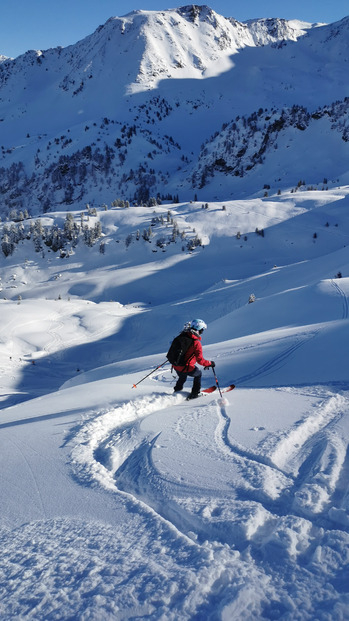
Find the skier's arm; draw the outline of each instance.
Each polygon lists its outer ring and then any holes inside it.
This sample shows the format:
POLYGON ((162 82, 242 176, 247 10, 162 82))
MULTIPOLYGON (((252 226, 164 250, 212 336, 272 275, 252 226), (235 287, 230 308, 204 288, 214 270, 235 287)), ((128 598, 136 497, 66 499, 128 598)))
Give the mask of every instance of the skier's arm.
POLYGON ((211 365, 211 361, 207 360, 203 357, 202 347, 200 342, 201 341, 197 340, 194 343, 194 348, 195 352, 196 360, 199 364, 205 367, 210 367, 211 365))

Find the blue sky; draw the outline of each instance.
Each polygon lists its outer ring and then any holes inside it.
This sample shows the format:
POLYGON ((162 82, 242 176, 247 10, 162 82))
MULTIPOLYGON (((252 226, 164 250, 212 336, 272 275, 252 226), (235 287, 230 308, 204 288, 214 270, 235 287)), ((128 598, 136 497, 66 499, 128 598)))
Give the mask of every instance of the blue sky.
MULTIPOLYGON (((163 0, 150 0, 146 3, 139 0, 59 0, 0 0, 0 54, 15 57, 30 49, 47 49, 51 47, 70 45, 90 34, 101 24, 105 23, 109 17, 123 15, 137 9, 160 10, 191 4, 184 0, 171 1, 163 0)), ((282 3, 278 0, 235 0, 231 3, 227 0, 204 0, 196 4, 207 4, 217 12, 227 17, 233 17, 241 21, 258 17, 280 17, 288 19, 298 19, 310 22, 323 22, 330 23, 341 19, 349 14, 348 0, 294 0, 288 3, 282 3)))

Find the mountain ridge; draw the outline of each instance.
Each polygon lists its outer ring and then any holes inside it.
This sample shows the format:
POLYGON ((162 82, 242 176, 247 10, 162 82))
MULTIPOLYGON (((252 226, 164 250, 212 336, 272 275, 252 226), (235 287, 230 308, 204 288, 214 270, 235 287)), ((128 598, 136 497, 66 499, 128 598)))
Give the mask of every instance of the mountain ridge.
MULTIPOLYGON (((85 201, 94 204, 111 201, 118 197, 142 202, 152 195, 171 195, 179 193, 185 200, 200 190, 201 183, 192 185, 196 169, 202 161, 202 146, 225 124, 232 123, 236 116, 248 117, 262 108, 281 111, 294 105, 306 107, 310 115, 337 100, 345 103, 349 91, 342 78, 348 53, 347 33, 349 18, 326 26, 307 24, 296 20, 262 19, 242 23, 219 15, 207 6, 190 5, 165 11, 134 11, 123 17, 112 17, 92 34, 71 46, 40 51, 30 51, 14 60, 4 60, 0 65, 0 124, 2 131, 2 147, 0 151, 0 211, 5 215, 12 208, 22 209, 25 202, 36 213, 85 201)), ((226 189, 206 187, 207 197, 223 198, 242 189, 249 176, 245 171, 244 180, 229 177, 226 189)), ((280 144, 287 169, 287 145, 280 144)), ((292 186, 294 178, 283 182, 292 186)), ((217 159, 227 159, 221 152, 217 159)))

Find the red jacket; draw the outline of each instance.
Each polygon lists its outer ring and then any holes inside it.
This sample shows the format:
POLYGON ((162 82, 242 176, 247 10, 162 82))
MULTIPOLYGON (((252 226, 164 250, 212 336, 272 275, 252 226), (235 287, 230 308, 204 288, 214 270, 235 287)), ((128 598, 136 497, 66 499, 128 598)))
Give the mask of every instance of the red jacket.
POLYGON ((176 371, 181 372, 191 372, 195 368, 195 364, 197 363, 205 367, 211 366, 211 361, 204 359, 203 354, 201 342, 201 337, 188 331, 187 335, 193 339, 193 343, 192 344, 187 351, 185 356, 186 364, 185 366, 175 366, 173 367, 176 371))

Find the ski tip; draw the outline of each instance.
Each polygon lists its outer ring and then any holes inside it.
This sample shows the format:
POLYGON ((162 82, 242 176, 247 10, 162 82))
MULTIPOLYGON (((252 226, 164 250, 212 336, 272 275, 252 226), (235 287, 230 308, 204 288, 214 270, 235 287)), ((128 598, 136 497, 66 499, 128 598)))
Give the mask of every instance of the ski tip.
POLYGON ((134 384, 133 383, 132 388, 136 388, 136 384, 134 384))
POLYGON ((228 392, 234 389, 235 388, 235 384, 232 384, 230 385, 225 388, 223 388, 222 392, 228 392))

